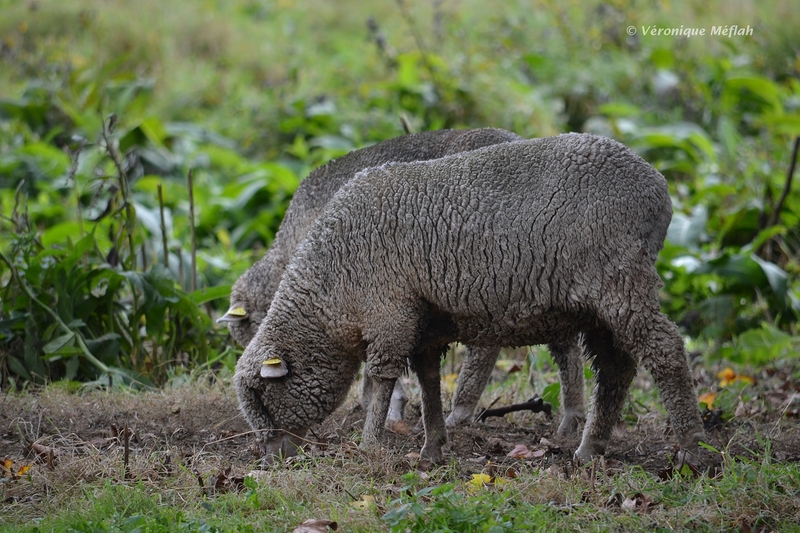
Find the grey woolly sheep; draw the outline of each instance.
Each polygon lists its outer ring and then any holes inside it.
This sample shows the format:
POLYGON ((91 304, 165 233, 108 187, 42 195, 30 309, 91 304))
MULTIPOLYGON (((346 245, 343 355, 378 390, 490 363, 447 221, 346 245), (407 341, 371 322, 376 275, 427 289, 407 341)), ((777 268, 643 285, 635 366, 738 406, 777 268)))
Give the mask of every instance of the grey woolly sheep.
MULTIPOLYGON (((300 243, 336 192, 359 171, 391 162, 424 161, 504 142, 522 140, 519 136, 502 129, 487 128, 474 130, 445 130, 419 133, 396 138, 352 152, 313 171, 300 184, 288 208, 284 219, 272 245, 263 258, 241 276, 232 287, 229 310, 218 322, 226 322, 233 337, 243 348, 248 345, 266 315, 285 268, 300 243)), ((495 347, 468 347, 447 425, 452 426, 471 418, 492 370, 499 349, 495 347)), ((582 367, 575 377, 564 377, 562 391, 565 415, 562 424, 562 433, 577 432, 578 419, 583 418, 583 379, 582 367)), ((387 427, 402 417, 402 407, 406 401, 404 392, 398 381, 387 418, 387 427)), ((369 378, 365 376, 365 384, 362 402, 366 408, 371 390, 369 378)), ((574 360, 580 365, 580 352, 575 345, 570 348, 575 353, 574 360)), ((558 368, 571 368, 566 363, 558 368)))
POLYGON ((376 384, 362 435, 365 446, 379 443, 394 383, 409 359, 421 382, 425 439, 422 457, 440 462, 446 435, 439 392, 439 358, 445 345, 456 340, 475 346, 574 345, 582 334, 598 380, 577 456, 581 461, 604 452, 640 360, 653 375, 682 450, 693 452, 704 432, 683 343, 676 326, 659 310, 658 289, 662 284, 653 262, 664 241, 672 210, 666 181, 654 168, 618 142, 592 135, 570 134, 550 138, 505 143, 429 162, 386 165, 360 173, 334 197, 291 259, 265 320, 237 364, 234 381, 242 412, 252 427, 261 432, 260 446, 265 455, 290 451, 311 425, 323 421, 343 399, 362 361, 376 384))

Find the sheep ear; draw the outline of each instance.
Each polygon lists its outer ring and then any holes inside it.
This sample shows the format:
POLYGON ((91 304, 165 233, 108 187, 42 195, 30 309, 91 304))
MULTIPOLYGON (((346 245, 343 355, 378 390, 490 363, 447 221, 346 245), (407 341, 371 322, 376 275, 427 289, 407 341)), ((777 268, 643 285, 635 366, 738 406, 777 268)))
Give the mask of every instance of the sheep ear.
POLYGON ((234 304, 233 304, 227 312, 215 322, 219 323, 228 322, 237 322, 242 321, 248 318, 249 314, 243 306, 234 304))
POLYGON ((285 376, 288 372, 288 368, 282 360, 277 358, 266 359, 262 364, 260 374, 264 378, 277 378, 285 376))

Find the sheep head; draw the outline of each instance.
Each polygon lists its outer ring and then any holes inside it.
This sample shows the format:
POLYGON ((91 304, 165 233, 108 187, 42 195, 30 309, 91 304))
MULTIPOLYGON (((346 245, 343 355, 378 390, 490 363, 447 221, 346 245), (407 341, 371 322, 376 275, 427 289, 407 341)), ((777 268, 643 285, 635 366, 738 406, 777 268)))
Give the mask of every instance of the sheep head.
POLYGON ((217 319, 217 323, 226 323, 232 336, 241 346, 246 347, 257 333, 259 326, 265 315, 265 311, 260 308, 248 289, 248 284, 252 276, 245 274, 232 286, 229 309, 223 316, 217 319))
POLYGON ((344 356, 336 351, 320 351, 297 341, 303 336, 282 334, 279 341, 268 341, 269 336, 263 327, 244 352, 237 365, 234 381, 242 412, 252 427, 259 432, 258 443, 260 451, 268 462, 276 456, 287 457, 296 453, 310 427, 323 421, 344 399, 360 365, 360 359, 344 356))

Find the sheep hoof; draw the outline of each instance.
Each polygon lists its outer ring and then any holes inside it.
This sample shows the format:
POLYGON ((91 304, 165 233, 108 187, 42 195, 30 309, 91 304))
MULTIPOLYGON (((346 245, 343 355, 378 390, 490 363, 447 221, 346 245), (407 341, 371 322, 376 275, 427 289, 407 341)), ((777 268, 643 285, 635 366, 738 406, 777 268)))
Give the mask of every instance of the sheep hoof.
POLYGON ((570 437, 578 434, 579 425, 585 421, 585 416, 583 412, 579 411, 565 411, 561 422, 557 431, 558 436, 563 437, 570 437))
POLYGON ((446 419, 445 423, 447 428, 452 428, 462 424, 471 422, 474 415, 473 410, 460 407, 455 407, 446 419))
POLYGON ((577 463, 586 463, 591 461, 594 456, 604 455, 605 453, 607 443, 604 441, 590 439, 588 440, 585 439, 574 454, 574 458, 577 463))
POLYGON ((424 445, 420 453, 421 460, 428 461, 433 464, 440 464, 444 462, 443 453, 441 447, 428 446, 424 445))

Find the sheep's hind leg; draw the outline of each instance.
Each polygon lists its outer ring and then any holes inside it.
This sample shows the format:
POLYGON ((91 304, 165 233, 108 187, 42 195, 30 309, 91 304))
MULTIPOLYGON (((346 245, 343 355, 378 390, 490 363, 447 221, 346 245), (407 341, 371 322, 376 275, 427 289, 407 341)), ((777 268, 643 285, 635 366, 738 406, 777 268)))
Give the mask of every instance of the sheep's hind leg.
POLYGON ((474 347, 468 346, 461 371, 458 377, 457 388, 452 403, 452 410, 446 420, 446 427, 453 427, 464 422, 471 421, 480 398, 488 382, 500 351, 500 347, 474 347))
POLYGON ((586 333, 585 340, 587 349, 594 357, 592 365, 596 375, 596 384, 581 443, 574 456, 581 461, 589 461, 592 456, 604 454, 614 426, 619 419, 631 383, 637 372, 637 361, 623 350, 615 347, 611 331, 605 328, 597 328, 586 333))
POLYGON ((440 361, 443 350, 437 349, 432 349, 416 353, 412 357, 412 366, 419 378, 422 400, 422 411, 425 441, 420 454, 421 458, 436 463, 441 463, 443 459, 442 447, 447 443, 447 433, 444 419, 441 399, 440 376, 440 361))
POLYGON ((693 380, 689 367, 683 341, 676 325, 663 313, 657 311, 648 316, 637 317, 631 325, 638 334, 627 337, 627 349, 641 358, 643 364, 651 373, 657 386, 683 454, 698 454, 698 441, 703 438, 703 427, 693 380))
POLYGON ((586 419, 584 408, 584 375, 583 352, 577 336, 571 343, 550 343, 549 347, 551 354, 558 367, 558 373, 561 386, 561 401, 563 417, 557 431, 559 436, 568 436, 577 435, 579 424, 586 419))

